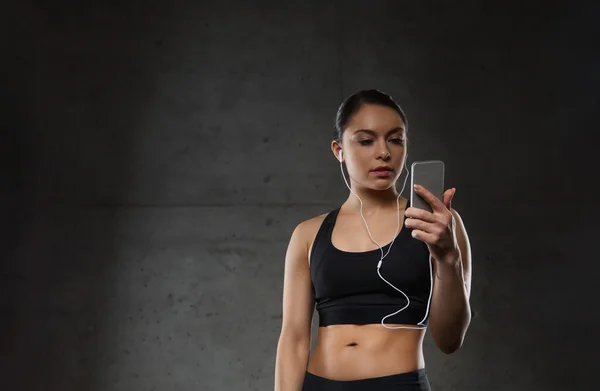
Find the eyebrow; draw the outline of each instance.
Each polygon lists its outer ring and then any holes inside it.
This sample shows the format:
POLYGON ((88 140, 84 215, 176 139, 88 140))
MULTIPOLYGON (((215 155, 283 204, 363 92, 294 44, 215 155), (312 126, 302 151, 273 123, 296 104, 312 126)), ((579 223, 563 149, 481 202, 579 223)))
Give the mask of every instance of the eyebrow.
MULTIPOLYGON (((368 129, 360 129, 354 132, 354 134, 356 134, 360 132, 362 132, 370 134, 374 136, 378 135, 377 134, 375 131, 368 129)), ((386 136, 396 132, 404 132, 405 129, 401 127, 397 127, 390 130, 386 133, 386 136)))

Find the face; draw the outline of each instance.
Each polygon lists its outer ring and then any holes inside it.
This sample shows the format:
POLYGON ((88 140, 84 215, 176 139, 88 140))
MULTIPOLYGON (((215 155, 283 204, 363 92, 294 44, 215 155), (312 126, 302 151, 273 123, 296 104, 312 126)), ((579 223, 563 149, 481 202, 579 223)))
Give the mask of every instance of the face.
POLYGON ((405 125, 400 115, 393 109, 378 105, 368 104, 362 106, 351 118, 343 134, 341 147, 335 140, 332 144, 332 149, 335 155, 339 158, 339 150, 343 149, 343 159, 352 181, 360 186, 376 190, 385 190, 393 186, 402 173, 407 141, 405 134, 405 125), (381 166, 389 167, 392 171, 374 171, 381 166))

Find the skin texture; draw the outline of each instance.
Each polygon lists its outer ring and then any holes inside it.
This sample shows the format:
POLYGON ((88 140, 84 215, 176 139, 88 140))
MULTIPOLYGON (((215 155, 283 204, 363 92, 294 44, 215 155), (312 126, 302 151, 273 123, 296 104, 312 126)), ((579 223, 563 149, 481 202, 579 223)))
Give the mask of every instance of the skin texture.
MULTIPOLYGON (((315 350, 309 362, 311 321, 314 308, 314 301, 310 276, 310 251, 317 232, 324 218, 324 214, 300 223, 294 230, 286 254, 284 280, 282 329, 278 344, 275 373, 275 391, 300 391, 305 371, 333 380, 354 380, 412 371, 425 366, 422 348, 425 331, 408 329, 389 330, 379 324, 365 325, 335 325, 319 328, 315 350)), ((399 114, 391 108, 369 104, 363 106, 352 116, 340 142, 332 140, 331 149, 337 161, 342 150, 350 185, 363 201, 363 214, 374 239, 381 244, 388 243, 395 237, 398 226, 396 181, 401 177, 400 186, 405 181, 404 162, 408 147, 404 124, 399 114), (376 177, 371 170, 380 165, 390 166, 393 170, 387 178, 376 177)), ((401 221, 406 214, 406 226, 414 229, 412 236, 428 245, 435 274, 429 322, 429 330, 440 351, 449 354, 460 348, 471 318, 469 303, 471 279, 471 254, 469 240, 460 215, 450 205, 456 189, 447 190, 440 201, 425 189, 415 190, 432 205, 433 213, 414 208, 405 209, 408 200, 400 198, 401 221)), ((348 252, 362 252, 379 248, 369 237, 360 214, 360 200, 350 192, 349 196, 342 206, 332 233, 332 242, 335 247, 348 252)))

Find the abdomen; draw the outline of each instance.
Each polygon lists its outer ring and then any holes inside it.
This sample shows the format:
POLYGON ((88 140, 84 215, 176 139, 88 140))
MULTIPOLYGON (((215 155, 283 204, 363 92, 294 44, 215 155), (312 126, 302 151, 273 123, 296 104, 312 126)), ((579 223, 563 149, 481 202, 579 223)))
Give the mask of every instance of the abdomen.
MULTIPOLYGON (((308 366, 309 372, 322 377, 337 380, 355 380, 410 372, 425 366, 422 350, 422 346, 425 330, 416 330, 404 329, 392 330, 384 328, 381 324, 371 324, 367 325, 337 325, 325 327, 319 327, 316 346, 308 366)), ((385 324, 391 328, 396 325, 385 324)))

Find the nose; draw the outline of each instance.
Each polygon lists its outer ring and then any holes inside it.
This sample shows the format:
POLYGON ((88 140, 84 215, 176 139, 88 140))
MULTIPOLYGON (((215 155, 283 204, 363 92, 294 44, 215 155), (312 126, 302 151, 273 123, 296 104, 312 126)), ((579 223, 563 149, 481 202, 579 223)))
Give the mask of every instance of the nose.
POLYGON ((388 149, 386 148, 382 148, 379 153, 379 157, 385 160, 389 159, 391 155, 388 149))

